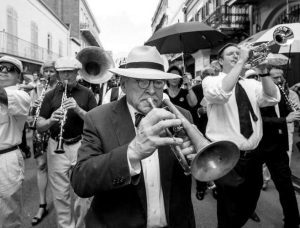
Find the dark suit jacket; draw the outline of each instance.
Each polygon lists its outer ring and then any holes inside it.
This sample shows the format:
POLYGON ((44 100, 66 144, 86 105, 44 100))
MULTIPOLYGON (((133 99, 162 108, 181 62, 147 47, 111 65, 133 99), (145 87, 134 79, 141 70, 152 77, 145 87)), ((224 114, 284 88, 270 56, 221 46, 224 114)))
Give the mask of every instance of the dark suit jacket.
MULTIPOLYGON (((128 165, 126 152, 129 144, 135 136, 135 131, 126 102, 126 96, 120 100, 100 106, 87 113, 85 120, 82 144, 78 152, 78 161, 73 170, 71 181, 73 187, 76 193, 81 197, 89 197, 94 196, 91 207, 86 217, 86 227, 114 227, 118 228, 135 227, 146 227, 147 215, 147 206, 144 180, 142 172, 138 177, 131 178, 128 165)), ((195 227, 195 222, 193 209, 191 199, 191 176, 185 176, 183 171, 175 157, 168 146, 159 148, 159 157, 161 182, 168 226, 176 228, 195 227)), ((181 112, 191 120, 191 116, 186 110, 180 109, 181 112)))
POLYGON ((277 151, 281 151, 285 152, 289 149, 288 140, 288 133, 287 128, 286 117, 289 113, 287 106, 282 94, 281 95, 282 98, 279 103, 279 107, 280 117, 278 118, 275 110, 275 106, 265 107, 260 109, 263 121, 263 137, 260 143, 260 151, 264 152, 265 155, 272 152, 277 151))

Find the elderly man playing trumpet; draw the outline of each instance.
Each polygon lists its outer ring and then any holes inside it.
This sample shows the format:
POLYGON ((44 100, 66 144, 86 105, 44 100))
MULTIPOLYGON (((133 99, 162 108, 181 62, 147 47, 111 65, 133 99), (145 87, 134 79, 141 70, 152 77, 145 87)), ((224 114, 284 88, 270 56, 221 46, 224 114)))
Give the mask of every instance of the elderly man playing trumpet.
MULTIPOLYGON (((185 175, 181 167, 170 149, 169 145, 180 145, 183 154, 193 157, 194 149, 189 140, 184 140, 180 138, 163 136, 164 129, 180 125, 183 121, 162 107, 164 80, 181 77, 177 75, 164 72, 163 60, 155 47, 141 46, 133 49, 129 54, 126 69, 110 69, 121 76, 121 87, 126 96, 117 101, 100 106, 87 113, 85 120, 82 144, 78 152, 78 160, 71 177, 72 186, 77 194, 82 197, 89 197, 94 196, 91 207, 85 219, 87 227, 169 227, 180 228, 195 227, 195 222, 193 208, 191 200, 191 177, 185 175), (151 99, 157 108, 153 108, 148 99, 151 99), (142 115, 146 116, 138 123, 142 115)), ((190 121, 192 116, 185 110, 178 108, 190 121)))

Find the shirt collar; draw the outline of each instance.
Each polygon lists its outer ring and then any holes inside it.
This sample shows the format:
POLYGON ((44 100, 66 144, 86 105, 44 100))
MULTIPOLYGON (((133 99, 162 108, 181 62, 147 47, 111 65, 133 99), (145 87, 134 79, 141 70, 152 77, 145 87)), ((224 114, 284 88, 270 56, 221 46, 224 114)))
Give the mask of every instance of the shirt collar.
POLYGON ((132 105, 127 102, 125 103, 127 103, 127 107, 128 107, 131 118, 133 123, 135 122, 135 113, 138 112, 132 105))
POLYGON ((16 85, 11 86, 5 87, 6 90, 18 90, 18 86, 16 85))

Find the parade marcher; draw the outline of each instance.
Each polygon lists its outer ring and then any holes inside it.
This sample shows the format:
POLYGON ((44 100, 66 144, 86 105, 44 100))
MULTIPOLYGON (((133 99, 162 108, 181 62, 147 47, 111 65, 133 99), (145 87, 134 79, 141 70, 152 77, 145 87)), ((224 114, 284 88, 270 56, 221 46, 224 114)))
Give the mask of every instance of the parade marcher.
MULTIPOLYGON (((39 208, 36 214, 32 220, 32 225, 38 225, 47 214, 48 213, 47 209, 46 192, 48 180, 47 161, 46 153, 47 149, 48 142, 50 135, 49 131, 40 132, 34 129, 33 136, 33 148, 34 158, 36 159, 37 167, 37 183, 39 195, 39 208)), ((58 77, 57 73, 55 69, 55 61, 46 61, 42 66, 41 70, 43 75, 44 83, 43 87, 45 91, 43 92, 48 92, 56 87, 58 81, 58 77)), ((37 90, 37 95, 38 99, 36 99, 33 106, 33 116, 38 115, 35 111, 40 107, 43 101, 41 97, 43 90, 37 90)), ((38 118, 38 116, 35 117, 38 118)))
POLYGON ((50 138, 48 142, 47 157, 49 182, 51 187, 54 205, 57 216, 58 228, 73 228, 82 227, 86 208, 86 200, 75 196, 74 210, 72 209, 71 198, 71 187, 69 178, 70 172, 77 160, 77 150, 81 143, 80 141, 83 128, 83 119, 87 111, 91 110, 92 108, 96 107, 96 101, 91 90, 79 84, 76 80, 78 71, 82 66, 80 62, 74 58, 67 57, 63 57, 56 60, 55 64, 55 68, 58 72, 61 83, 58 84, 55 89, 51 90, 46 94, 40 110, 40 117, 37 123, 37 129, 40 131, 50 130, 50 138), (55 152, 58 147, 58 143, 60 139, 59 135, 63 130, 63 153, 57 153, 55 152))
POLYGON ((79 82, 78 83, 86 87, 87 88, 89 88, 93 93, 97 103, 98 105, 100 101, 100 86, 99 84, 95 84, 88 82, 81 77, 80 75, 81 74, 77 75, 77 79, 75 79, 79 82))
POLYGON ((122 90, 120 86, 115 86, 117 87, 113 87, 108 90, 105 95, 103 99, 102 104, 105 104, 113 101, 118 100, 125 95, 122 90))
POLYGON ((289 165, 289 158, 287 152, 289 149, 288 128, 288 124, 300 120, 300 111, 291 109, 288 99, 288 92, 284 89, 282 84, 283 70, 278 68, 272 67, 270 71, 270 75, 274 82, 280 87, 281 97, 282 97, 278 105, 270 107, 265 107, 261 108, 261 113, 263 120, 263 130, 264 134, 260 143, 260 155, 268 168, 272 179, 278 192, 281 205, 283 210, 284 218, 284 228, 298 228, 300 221, 298 206, 291 178, 291 171, 289 165))
POLYGON ((196 106, 197 102, 197 98, 192 88, 191 80, 188 77, 189 72, 185 74, 187 75, 183 75, 182 71, 176 66, 171 66, 167 72, 175 74, 177 74, 183 77, 184 78, 174 78, 176 79, 167 80, 167 87, 164 91, 169 97, 172 103, 176 105, 191 111, 192 108, 196 106), (183 87, 183 84, 185 88, 181 88, 183 87))
POLYGON ((219 60, 213 60, 210 64, 210 68, 211 66, 214 70, 216 75, 218 75, 221 71, 222 73, 222 67, 219 62, 219 60))
POLYGON ((7 56, 0 57, 0 223, 1 227, 14 227, 19 228, 23 227, 22 219, 23 209, 22 204, 22 186, 24 178, 24 159, 18 146, 21 142, 23 128, 28 115, 30 104, 30 96, 25 92, 21 90, 18 90, 17 84, 23 68, 21 61, 15 58, 7 56))
MULTIPOLYGON (((78 161, 72 172, 71 180, 74 190, 79 196, 86 197, 94 196, 90 209, 85 219, 87 228, 92 227, 165 227, 180 228, 195 227, 195 221, 191 197, 191 177, 185 175, 182 169, 168 145, 181 145, 183 154, 194 157, 194 147, 190 145, 190 141, 184 141, 180 138, 161 135, 165 128, 187 123, 176 118, 174 114, 161 107, 163 95, 163 89, 166 79, 181 78, 177 75, 164 72, 163 59, 155 47, 143 46, 132 49, 128 56, 126 68, 110 69, 121 76, 121 87, 126 95, 119 100, 97 107, 86 114, 82 144, 78 153, 78 161), (147 100, 151 97, 157 108, 153 109, 147 100), (146 116, 141 120, 142 114, 146 116)), ((192 116, 185 110, 178 108, 190 121, 192 116)))
POLYGON ((262 122, 259 107, 275 105, 280 99, 280 92, 266 72, 266 68, 260 67, 263 78, 261 83, 255 80, 241 78, 240 75, 249 56, 249 49, 243 47, 239 48, 236 44, 229 43, 219 50, 219 61, 222 66, 222 72, 217 76, 208 76, 202 82, 204 94, 207 101, 207 108, 208 122, 206 130, 206 135, 211 141, 228 140, 234 142, 239 148, 241 153, 239 161, 232 171, 223 177, 215 181, 218 193, 217 202, 217 206, 218 228, 238 228, 243 226, 254 211, 259 197, 262 184, 262 164, 257 158, 258 151, 257 147, 262 136, 262 122))

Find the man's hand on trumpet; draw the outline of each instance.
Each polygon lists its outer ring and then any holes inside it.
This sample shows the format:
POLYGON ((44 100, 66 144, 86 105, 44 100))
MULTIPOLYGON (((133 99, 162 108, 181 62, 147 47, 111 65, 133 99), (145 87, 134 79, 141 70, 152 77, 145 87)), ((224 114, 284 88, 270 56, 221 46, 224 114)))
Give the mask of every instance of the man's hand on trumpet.
POLYGON ((183 143, 180 145, 181 151, 182 154, 185 155, 188 160, 192 161, 196 155, 196 152, 194 146, 193 147, 192 143, 188 137, 187 136, 183 138, 183 143))
POLYGON ((182 124, 182 120, 176 118, 174 114, 164 109, 158 108, 154 108, 143 118, 137 130, 136 136, 129 145, 128 150, 128 157, 130 161, 139 161, 152 155, 155 150, 160 146, 173 145, 178 145, 183 151, 183 155, 188 155, 194 152, 194 148, 191 143, 187 138, 171 137, 165 134, 166 129, 179 126, 182 124))

